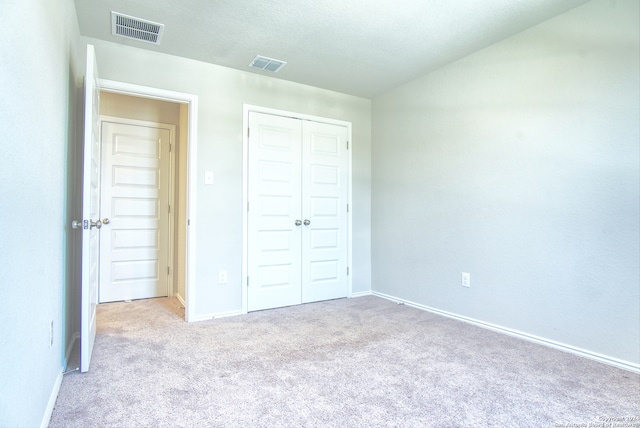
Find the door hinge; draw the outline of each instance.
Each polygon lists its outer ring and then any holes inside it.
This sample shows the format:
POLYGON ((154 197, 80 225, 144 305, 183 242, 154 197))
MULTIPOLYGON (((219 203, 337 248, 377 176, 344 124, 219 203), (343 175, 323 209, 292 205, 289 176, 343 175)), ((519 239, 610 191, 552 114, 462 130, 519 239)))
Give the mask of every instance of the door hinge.
POLYGON ((349 267, 347 267, 347 276, 349 276, 349 267))
POLYGON ((249 211, 249 202, 247 202, 247 211, 249 211))
POLYGON ((172 152, 173 144, 170 144, 169 147, 169 151, 172 152))
POLYGON ((168 265, 167 270, 167 275, 170 275, 170 268, 168 265))
POLYGON ((247 128, 247 138, 250 138, 250 128, 247 128))
POLYGON ((347 139, 346 144, 346 148, 348 151, 349 147, 349 142, 347 139))
POLYGON ((168 212, 170 215, 171 211, 171 205, 169 205, 168 208, 168 212))
POLYGON ((249 277, 247 277, 247 287, 249 287, 249 277))
POLYGON ((187 226, 190 226, 190 221, 188 218, 187 222, 187 226))
POLYGON ((349 204, 347 204, 347 214, 349 211, 349 204))

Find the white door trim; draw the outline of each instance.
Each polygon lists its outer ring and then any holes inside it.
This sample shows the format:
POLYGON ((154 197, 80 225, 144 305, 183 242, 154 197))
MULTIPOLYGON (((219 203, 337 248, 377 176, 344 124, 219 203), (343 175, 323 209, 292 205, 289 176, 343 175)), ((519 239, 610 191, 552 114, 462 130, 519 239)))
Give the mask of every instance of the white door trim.
POLYGON ((187 166, 188 181, 187 186, 187 238, 185 292, 185 320, 189 322, 194 321, 196 296, 195 297, 196 271, 195 265, 196 261, 196 200, 197 178, 197 129, 198 107, 198 95, 178 92, 109 80, 101 79, 101 90, 110 92, 183 104, 188 104, 188 130, 187 149, 188 153, 187 166))
POLYGON ((352 200, 352 123, 345 121, 298 113, 253 105, 243 103, 243 182, 242 255, 242 314, 248 313, 248 286, 247 282, 248 272, 248 239, 249 235, 248 226, 248 215, 247 208, 249 197, 248 185, 249 177, 248 170, 249 148, 248 144, 249 112, 255 112, 268 114, 337 125, 346 127, 348 131, 348 140, 349 144, 348 157, 348 197, 347 197, 349 209, 348 216, 348 239, 347 262, 349 269, 349 274, 347 278, 348 286, 348 297, 352 297, 352 277, 353 273, 352 252, 352 209, 353 205, 352 200))

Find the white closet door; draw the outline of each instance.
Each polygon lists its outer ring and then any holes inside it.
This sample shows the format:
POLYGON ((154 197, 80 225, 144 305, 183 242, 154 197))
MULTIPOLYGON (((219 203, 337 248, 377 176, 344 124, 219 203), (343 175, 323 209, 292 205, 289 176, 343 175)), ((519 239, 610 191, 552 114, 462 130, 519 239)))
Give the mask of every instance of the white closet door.
POLYGON ((348 251, 348 222, 347 215, 348 187, 348 162, 347 147, 348 131, 346 127, 337 125, 307 121, 303 123, 302 211, 303 222, 302 245, 302 303, 346 297, 348 293, 347 269, 348 251))
POLYGON ((300 251, 302 225, 296 225, 296 221, 300 220, 301 194, 300 172, 301 168, 301 121, 294 119, 252 112, 249 115, 249 149, 248 170, 249 179, 248 200, 249 204, 248 219, 248 258, 249 262, 248 311, 293 305, 301 303, 301 264, 300 251))

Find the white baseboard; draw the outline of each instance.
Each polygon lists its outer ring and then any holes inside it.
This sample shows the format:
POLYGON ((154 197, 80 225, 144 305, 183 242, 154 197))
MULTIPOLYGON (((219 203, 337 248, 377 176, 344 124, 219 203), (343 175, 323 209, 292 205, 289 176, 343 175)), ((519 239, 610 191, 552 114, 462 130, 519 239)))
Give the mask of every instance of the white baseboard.
POLYGON ((179 301, 182 305, 184 307, 186 307, 186 305, 185 301, 181 295, 177 293, 176 292, 175 296, 179 301))
MULTIPOLYGON (((228 317, 233 316, 243 315, 247 314, 241 311, 230 311, 217 313, 213 313, 201 315, 192 318, 189 322, 194 322, 205 321, 213 319, 228 317)), ((352 293, 349 298, 368 296, 372 295, 372 291, 366 291, 362 292, 352 293)), ((176 294, 176 297, 182 302, 180 296, 176 294)))
POLYGON ((215 313, 210 313, 193 317, 188 321, 191 322, 208 321, 208 320, 227 317, 234 316, 243 315, 243 312, 240 310, 236 311, 231 311, 215 313))
POLYGON ((369 296, 373 295, 373 292, 369 290, 370 291, 365 291, 361 292, 351 293, 350 298, 354 298, 359 297, 369 296))
POLYGON ((61 367, 57 377, 52 390, 50 396, 43 418, 40 425, 41 428, 47 428, 49 424, 54 408, 61 385, 63 377, 63 370, 61 367))
POLYGON ((245 314, 240 310, 236 311, 232 311, 217 313, 213 314, 212 318, 220 318, 236 316, 245 314))
POLYGON ((505 334, 525 340, 573 354, 640 374, 640 364, 637 364, 585 350, 580 348, 532 335, 526 333, 459 315, 445 311, 440 310, 382 293, 373 291, 371 294, 397 303, 402 303, 426 311, 475 325, 479 327, 505 334))

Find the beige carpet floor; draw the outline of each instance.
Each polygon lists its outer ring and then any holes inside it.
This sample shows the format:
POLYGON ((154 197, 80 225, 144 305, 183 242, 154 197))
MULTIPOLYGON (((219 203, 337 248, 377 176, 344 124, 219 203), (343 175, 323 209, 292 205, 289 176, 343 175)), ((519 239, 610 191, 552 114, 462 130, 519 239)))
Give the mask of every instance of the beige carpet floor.
POLYGON ((640 426, 640 375, 375 297, 361 297, 291 307, 196 323, 183 322, 183 309, 176 299, 168 298, 104 304, 98 306, 98 330, 90 372, 83 374, 76 372, 65 375, 49 426, 55 427, 535 427, 604 426, 608 418, 626 418, 627 426, 640 426))

